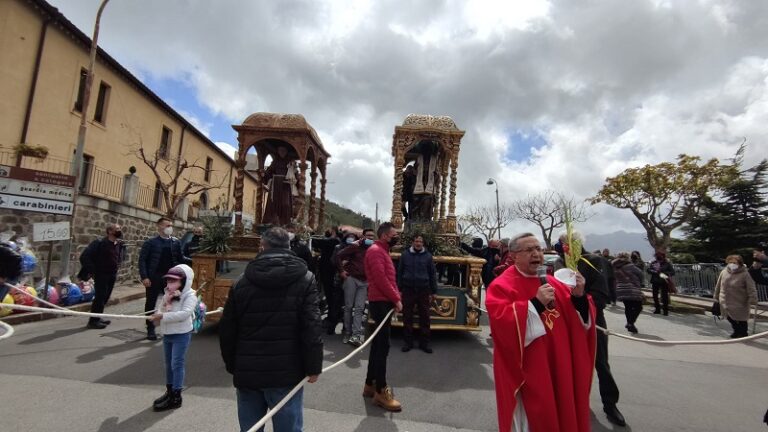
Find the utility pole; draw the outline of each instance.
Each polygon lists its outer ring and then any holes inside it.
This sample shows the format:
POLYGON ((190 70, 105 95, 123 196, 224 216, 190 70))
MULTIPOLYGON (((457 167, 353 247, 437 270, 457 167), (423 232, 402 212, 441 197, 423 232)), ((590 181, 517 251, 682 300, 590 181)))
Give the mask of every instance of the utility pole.
POLYGON ((71 173, 75 178, 75 187, 73 193, 73 198, 72 215, 70 218, 70 239, 63 243, 60 261, 59 277, 69 277, 69 270, 70 258, 72 250, 72 237, 74 234, 74 221, 76 216, 77 204, 83 158, 87 128, 87 115, 90 98, 96 60, 98 38, 101 15, 109 0, 102 0, 96 15, 93 35, 90 48, 89 65, 87 72, 82 104, 80 124, 78 132, 77 145, 74 158, 72 162, 71 173))
POLYGON ((376 230, 378 229, 379 221, 379 215, 378 217, 379 210, 379 206, 378 202, 376 202, 375 213, 374 224, 373 229, 376 230))

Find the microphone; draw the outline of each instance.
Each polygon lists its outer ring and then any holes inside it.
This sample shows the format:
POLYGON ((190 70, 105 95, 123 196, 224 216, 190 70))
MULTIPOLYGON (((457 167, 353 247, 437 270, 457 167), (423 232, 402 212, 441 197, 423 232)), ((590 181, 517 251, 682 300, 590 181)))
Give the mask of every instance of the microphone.
MULTIPOLYGON (((537 276, 539 279, 542 285, 546 284, 548 283, 547 278, 547 267, 542 265, 537 268, 537 276)), ((546 308, 551 310, 555 308, 555 303, 556 302, 552 301, 546 305, 546 308)))
POLYGON ((537 275, 542 285, 548 283, 546 276, 547 276, 547 267, 542 265, 537 268, 537 275))

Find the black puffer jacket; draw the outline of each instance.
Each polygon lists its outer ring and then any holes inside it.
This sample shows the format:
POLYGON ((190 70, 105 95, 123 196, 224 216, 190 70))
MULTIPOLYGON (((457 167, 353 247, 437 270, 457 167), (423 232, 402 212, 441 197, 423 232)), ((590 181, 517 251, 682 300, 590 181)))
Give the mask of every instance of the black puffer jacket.
POLYGON ((315 278, 307 269, 306 262, 287 249, 272 249, 262 253, 249 263, 242 277, 231 290, 219 326, 221 352, 227 371, 233 374, 234 386, 238 388, 258 389, 293 386, 306 376, 319 374, 322 368, 323 346, 321 335, 321 322, 315 278))

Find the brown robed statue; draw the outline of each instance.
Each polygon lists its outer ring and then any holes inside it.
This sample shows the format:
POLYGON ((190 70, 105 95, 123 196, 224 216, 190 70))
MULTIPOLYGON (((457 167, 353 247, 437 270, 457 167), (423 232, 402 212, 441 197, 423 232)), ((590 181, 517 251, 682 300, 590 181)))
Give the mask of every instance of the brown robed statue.
POLYGON ((439 185, 438 158, 438 149, 436 144, 431 141, 425 140, 418 143, 414 150, 418 154, 414 168, 415 174, 414 182, 413 186, 412 199, 409 203, 409 220, 419 222, 431 221, 433 217, 434 207, 435 203, 434 199, 439 185))
POLYGON ((293 205, 294 197, 298 196, 298 190, 296 186, 297 179, 295 162, 288 155, 288 149, 284 146, 277 147, 277 155, 272 154, 274 159, 270 165, 265 171, 261 179, 268 193, 266 205, 262 221, 266 224, 270 224, 282 226, 289 224, 293 217, 293 205))

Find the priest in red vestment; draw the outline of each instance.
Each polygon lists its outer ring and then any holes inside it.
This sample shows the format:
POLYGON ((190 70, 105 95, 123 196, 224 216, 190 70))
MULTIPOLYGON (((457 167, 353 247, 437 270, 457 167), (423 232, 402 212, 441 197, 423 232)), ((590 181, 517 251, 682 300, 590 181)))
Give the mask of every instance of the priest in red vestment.
POLYGON ((592 300, 584 292, 584 278, 577 273, 575 287, 570 287, 549 276, 537 276, 537 268, 543 264, 543 254, 540 244, 532 233, 517 235, 510 243, 510 252, 513 256, 514 266, 495 279, 488 288, 486 301, 494 344, 494 370, 499 427, 502 432, 586 432, 591 429, 589 398, 596 353, 595 310, 592 300))

